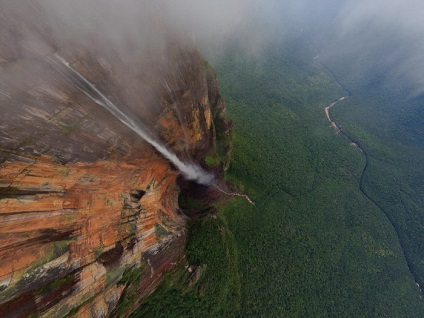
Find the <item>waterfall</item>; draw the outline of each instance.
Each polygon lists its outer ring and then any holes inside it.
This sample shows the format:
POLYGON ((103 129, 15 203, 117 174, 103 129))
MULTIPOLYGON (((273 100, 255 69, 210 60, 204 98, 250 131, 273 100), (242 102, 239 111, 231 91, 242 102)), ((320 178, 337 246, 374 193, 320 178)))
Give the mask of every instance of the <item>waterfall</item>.
POLYGON ((203 169, 197 164, 193 162, 186 163, 181 160, 170 150, 156 138, 146 129, 123 112, 87 79, 70 65, 64 58, 57 54, 55 56, 56 60, 52 58, 48 58, 54 68, 68 80, 97 104, 104 108, 122 123, 133 131, 151 145, 168 160, 174 164, 177 169, 181 172, 186 179, 195 181, 201 184, 208 185, 214 181, 215 177, 203 169), (66 73, 62 71, 58 64, 58 61, 70 71, 66 73))

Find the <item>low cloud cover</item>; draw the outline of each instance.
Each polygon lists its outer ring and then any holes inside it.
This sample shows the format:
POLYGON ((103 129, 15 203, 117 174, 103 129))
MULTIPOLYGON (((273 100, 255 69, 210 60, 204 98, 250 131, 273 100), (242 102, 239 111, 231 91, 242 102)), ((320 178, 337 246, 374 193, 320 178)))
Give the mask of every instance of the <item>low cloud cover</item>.
MULTIPOLYGON (((316 0, 282 1, 236 0, 232 1, 178 0, 138 1, 134 0, 112 1, 90 0, 42 0, 36 1, 1 1, 0 21, 21 37, 43 42, 47 36, 54 38, 53 45, 74 47, 76 45, 87 50, 95 50, 100 47, 118 52, 122 59, 138 59, 141 53, 151 55, 161 51, 169 39, 199 46, 209 56, 218 56, 226 44, 239 38, 248 53, 257 54, 269 42, 283 42, 302 28, 309 38, 320 50, 322 60, 350 61, 350 67, 355 67, 362 63, 368 71, 358 72, 357 76, 367 78, 371 73, 384 71, 389 81, 407 83, 415 94, 423 92, 424 78, 424 2, 417 0, 316 0)), ((0 39, 0 46, 6 42, 9 47, 14 38, 9 35, 0 39)))

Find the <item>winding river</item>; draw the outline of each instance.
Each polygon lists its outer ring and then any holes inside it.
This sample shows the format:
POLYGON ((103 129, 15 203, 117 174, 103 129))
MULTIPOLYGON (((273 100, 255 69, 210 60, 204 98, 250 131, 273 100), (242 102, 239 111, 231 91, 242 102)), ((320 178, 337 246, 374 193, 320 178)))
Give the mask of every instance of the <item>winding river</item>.
MULTIPOLYGON (((369 155, 361 145, 359 141, 356 140, 341 129, 331 117, 330 114, 330 109, 337 105, 339 103, 346 100, 351 96, 349 91, 348 94, 334 101, 327 105, 324 109, 326 116, 332 127, 336 132, 341 134, 349 141, 351 145, 356 146, 360 150, 363 155, 365 160, 365 164, 360 176, 359 187, 360 190, 365 197, 375 205, 378 209, 382 211, 388 220, 394 230, 396 234, 405 260, 409 270, 420 293, 422 295, 423 293, 417 279, 417 277, 413 268, 412 263, 405 251, 404 243, 400 238, 400 230, 398 226, 391 216, 390 216, 376 200, 374 200, 366 190, 364 186, 364 177, 367 170, 369 166, 369 155)), ((343 88, 340 84, 336 81, 339 86, 343 88)))

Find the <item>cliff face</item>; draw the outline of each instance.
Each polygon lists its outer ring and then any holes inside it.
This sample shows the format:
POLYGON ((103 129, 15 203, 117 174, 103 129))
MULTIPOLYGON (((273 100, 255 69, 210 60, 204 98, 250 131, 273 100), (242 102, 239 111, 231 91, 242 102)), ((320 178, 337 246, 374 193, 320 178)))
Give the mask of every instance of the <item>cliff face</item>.
POLYGON ((0 301, 0 317, 25 317, 32 313, 53 317, 69 316, 82 317, 126 316, 159 285, 163 273, 184 260, 185 230, 186 217, 179 211, 177 177, 180 173, 151 146, 83 93, 51 64, 53 53, 64 55, 74 68, 89 79, 100 90, 135 119, 143 123, 182 159, 200 161, 215 149, 215 123, 226 126, 222 116, 225 108, 218 91, 215 77, 207 68, 197 52, 170 44, 162 56, 146 59, 149 65, 166 62, 161 70, 140 72, 110 53, 90 52, 74 48, 65 50, 46 45, 39 47, 13 30, 2 28, 0 39, 19 37, 20 41, 0 42, 0 301))

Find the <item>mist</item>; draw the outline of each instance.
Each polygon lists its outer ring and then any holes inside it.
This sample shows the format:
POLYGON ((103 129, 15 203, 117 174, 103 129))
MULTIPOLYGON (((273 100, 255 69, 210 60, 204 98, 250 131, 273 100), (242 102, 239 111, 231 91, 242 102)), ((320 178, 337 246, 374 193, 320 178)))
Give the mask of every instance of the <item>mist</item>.
POLYGON ((282 47, 286 39, 299 35, 299 30, 302 30, 303 36, 319 50, 321 63, 337 65, 347 70, 346 81, 353 85, 366 85, 371 82, 379 81, 392 87, 396 86, 404 92, 409 97, 419 95, 424 92, 424 23, 424 2, 417 0, 398 1, 394 0, 385 1, 381 0, 372 1, 362 0, 301 0, 294 3, 290 1, 268 1, 264 8, 262 15, 271 18, 267 20, 270 29, 274 34, 270 41, 278 40, 276 34, 282 34, 282 47))
MULTIPOLYGON (((424 3, 418 0, 395 1, 339 0, 261 1, 257 0, 211 1, 167 0, 149 1, 126 0, 122 1, 80 0, 40 0, 38 1, 0 2, 0 25, 4 27, 0 32, 0 59, 6 61, 22 58, 31 60, 30 68, 35 68, 36 63, 45 63, 45 57, 58 52, 71 62, 82 56, 91 56, 90 62, 104 64, 110 77, 117 76, 122 83, 122 89, 116 93, 119 109, 124 113, 128 111, 140 118, 144 125, 149 125, 157 107, 155 103, 160 88, 167 84, 166 75, 177 67, 168 57, 169 43, 175 43, 182 47, 199 50, 211 60, 220 59, 227 46, 235 41, 242 45, 246 54, 255 58, 269 45, 276 44, 284 48, 291 38, 302 36, 313 44, 319 53, 319 62, 343 65, 346 70, 346 82, 366 84, 376 78, 386 83, 402 86, 406 95, 415 96, 424 93, 424 3), (133 78, 141 73, 149 84, 145 87, 132 87, 133 78)), ((7 85, 20 85, 22 77, 17 73, 7 78, 1 75, 1 94, 7 85)), ((190 166, 195 179, 200 168, 196 166, 190 166)))
MULTIPOLYGON (((330 61, 337 64, 345 63, 345 68, 351 71, 350 82, 354 84, 361 82, 365 84, 377 80, 393 86, 402 86, 406 94, 418 95, 424 92, 424 46, 422 40, 424 33, 424 22, 422 18, 424 11, 424 3, 415 0, 399 1, 350 1, 327 1, 327 14, 311 20, 311 36, 316 42, 320 48, 324 62, 330 61)), ((308 25, 308 16, 305 16, 305 24, 308 25)))
POLYGON ((345 80, 354 85, 360 83, 364 85, 377 79, 390 86, 398 86, 408 97, 421 95, 424 91, 424 1, 416 0, 378 0, 374 1, 362 0, 302 0, 294 1, 284 0, 280 1, 274 0, 260 1, 256 0, 216 1, 181 1, 160 1, 160 9, 166 16, 172 28, 188 34, 210 59, 219 58, 225 51, 226 45, 235 41, 242 44, 246 53, 256 58, 266 46, 277 43, 283 48, 289 40, 303 32, 303 36, 313 43, 320 52, 320 61, 344 66, 350 74, 345 80))
MULTIPOLYGON (((170 40, 201 48, 203 53, 210 57, 218 56, 229 42, 239 39, 248 54, 259 54, 262 48, 270 43, 281 42, 293 36, 302 28, 319 48, 324 59, 341 59, 355 57, 355 61, 368 61, 378 56, 378 65, 390 73, 391 78, 407 80, 416 92, 420 93, 424 84, 424 18, 424 2, 417 0, 396 1, 338 0, 260 1, 256 0, 212 1, 167 0, 151 1, 124 0, 120 2, 95 0, 82 1, 58 0, 45 0, 14 3, 3 1, 0 18, 19 31, 21 37, 35 39, 41 43, 45 40, 46 29, 56 45, 66 49, 77 45, 81 50, 96 51, 99 47, 115 52, 120 59, 136 62, 144 55, 161 54, 166 42, 170 40)), ((10 36, 3 36, 0 42, 1 46, 10 41, 10 36)))
MULTIPOLYGON (((319 0, 279 1, 275 0, 261 1, 257 0, 211 1, 168 0, 150 1, 125 0, 120 2, 95 0, 82 1, 58 0, 3 2, 0 17, 22 38, 30 38, 41 43, 45 42, 46 34, 55 42, 48 44, 59 46, 65 50, 77 45, 82 50, 95 51, 99 48, 106 49, 103 55, 113 50, 119 58, 136 63, 145 55, 161 54, 165 47, 165 42, 170 40, 201 48, 203 53, 212 57, 219 55, 228 43, 237 39, 245 46, 246 53, 256 54, 269 43, 283 43, 301 29, 305 31, 313 42, 318 45, 324 59, 344 59, 347 55, 356 57, 357 61, 369 60, 378 56, 380 66, 391 72, 390 77, 407 79, 417 92, 421 92, 424 84, 424 18, 424 3, 419 0, 398 1, 394 0, 319 0)), ((0 39, 0 47, 11 46, 10 33, 0 39)))

